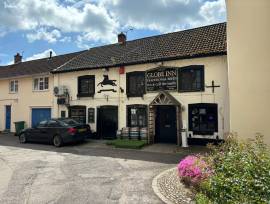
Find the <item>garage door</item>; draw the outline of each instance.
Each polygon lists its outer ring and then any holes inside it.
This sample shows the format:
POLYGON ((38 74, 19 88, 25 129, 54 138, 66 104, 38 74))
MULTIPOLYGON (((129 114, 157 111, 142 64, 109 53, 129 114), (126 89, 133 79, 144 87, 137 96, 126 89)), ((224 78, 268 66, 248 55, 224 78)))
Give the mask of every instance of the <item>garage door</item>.
POLYGON ((40 121, 50 119, 51 117, 51 109, 49 108, 33 108, 32 111, 32 127, 36 126, 40 121))

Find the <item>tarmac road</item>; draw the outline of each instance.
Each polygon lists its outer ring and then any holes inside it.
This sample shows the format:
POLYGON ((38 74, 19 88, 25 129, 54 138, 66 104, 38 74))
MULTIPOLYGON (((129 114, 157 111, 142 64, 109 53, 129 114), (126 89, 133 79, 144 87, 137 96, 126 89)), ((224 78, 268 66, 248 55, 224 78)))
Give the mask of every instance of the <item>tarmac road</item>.
POLYGON ((83 145, 68 146, 60 148, 56 148, 50 145, 36 144, 20 144, 16 137, 8 135, 0 135, 0 203, 17 204, 41 204, 45 203, 82 204, 86 203, 97 204, 124 203, 131 204, 136 203, 140 204, 149 203, 149 204, 162 203, 154 193, 151 186, 152 180, 156 175, 163 171, 176 165, 183 155, 179 154, 167 154, 128 150, 93 148, 87 148, 83 145))

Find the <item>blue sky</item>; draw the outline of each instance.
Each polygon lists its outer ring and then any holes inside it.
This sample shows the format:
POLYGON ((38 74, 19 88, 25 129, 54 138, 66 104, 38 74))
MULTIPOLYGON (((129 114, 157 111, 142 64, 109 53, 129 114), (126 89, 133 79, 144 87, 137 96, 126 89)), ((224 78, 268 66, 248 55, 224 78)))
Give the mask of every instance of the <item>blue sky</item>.
POLYGON ((47 57, 51 50, 57 55, 91 48, 92 47, 116 42, 118 33, 133 28, 133 30, 128 32, 128 40, 181 30, 226 21, 226 17, 225 0, 120 0, 1 0, 0 5, 0 65, 12 63, 14 54, 18 52, 23 54, 23 60, 28 60, 47 57))

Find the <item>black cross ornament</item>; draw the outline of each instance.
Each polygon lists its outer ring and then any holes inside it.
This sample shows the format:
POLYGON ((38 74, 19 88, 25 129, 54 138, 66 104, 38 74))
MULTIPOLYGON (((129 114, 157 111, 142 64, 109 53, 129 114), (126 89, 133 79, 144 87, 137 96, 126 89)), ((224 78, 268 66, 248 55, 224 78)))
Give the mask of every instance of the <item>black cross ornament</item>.
POLYGON ((220 87, 220 85, 215 85, 215 83, 213 79, 212 81, 212 85, 210 86, 206 86, 206 88, 212 88, 212 93, 216 92, 215 91, 215 87, 216 88, 220 87))

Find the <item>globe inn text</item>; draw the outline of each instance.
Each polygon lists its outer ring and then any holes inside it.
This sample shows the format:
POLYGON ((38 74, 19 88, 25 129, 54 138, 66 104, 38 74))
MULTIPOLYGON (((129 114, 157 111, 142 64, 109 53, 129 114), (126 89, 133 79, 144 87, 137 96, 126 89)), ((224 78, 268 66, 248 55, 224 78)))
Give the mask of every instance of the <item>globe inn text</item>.
POLYGON ((223 139, 225 134, 229 131, 229 111, 228 74, 226 48, 226 23, 221 23, 213 25, 156 36, 130 41, 126 41, 126 36, 122 33, 118 35, 118 43, 89 49, 85 51, 43 59, 25 62, 18 60, 19 55, 15 56, 15 64, 0 68, 0 88, 2 92, 0 100, 0 129, 14 131, 13 121, 25 121, 27 126, 34 126, 43 119, 61 117, 71 117, 79 121, 89 123, 98 138, 114 138, 119 130, 126 130, 130 128, 147 131, 147 139, 149 143, 159 142, 181 144, 181 133, 184 129, 187 136, 193 138, 202 138, 223 139))

